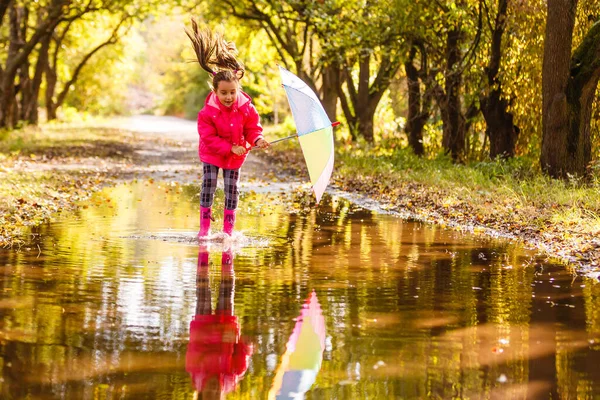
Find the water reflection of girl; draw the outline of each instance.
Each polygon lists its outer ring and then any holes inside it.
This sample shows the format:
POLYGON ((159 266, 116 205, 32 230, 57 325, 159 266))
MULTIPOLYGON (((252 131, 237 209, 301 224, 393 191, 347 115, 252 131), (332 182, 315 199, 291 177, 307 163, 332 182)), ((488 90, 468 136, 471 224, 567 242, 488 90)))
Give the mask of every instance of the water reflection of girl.
POLYGON ((237 318, 233 313, 233 293, 234 287, 233 258, 231 252, 222 252, 222 262, 221 277, 217 305, 214 315, 211 309, 211 294, 209 281, 208 252, 201 246, 198 258, 197 281, 197 305, 195 315, 190 324, 190 338, 186 355, 186 370, 191 375, 194 387, 203 399, 221 399, 226 394, 232 392, 246 371, 254 347, 240 336, 240 326, 237 318))

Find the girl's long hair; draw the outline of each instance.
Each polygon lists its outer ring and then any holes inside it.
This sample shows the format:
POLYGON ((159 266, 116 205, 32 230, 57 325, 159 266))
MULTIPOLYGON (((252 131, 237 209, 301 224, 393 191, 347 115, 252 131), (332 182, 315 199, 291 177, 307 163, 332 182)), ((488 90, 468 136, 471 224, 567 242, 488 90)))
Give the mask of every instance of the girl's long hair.
POLYGON ((192 25, 191 29, 186 28, 185 31, 191 41, 199 63, 201 67, 213 76, 213 89, 217 89, 219 81, 237 81, 243 77, 245 70, 243 65, 237 58, 238 51, 234 43, 226 41, 221 33, 212 31, 208 28, 200 28, 193 17, 191 20, 192 25))

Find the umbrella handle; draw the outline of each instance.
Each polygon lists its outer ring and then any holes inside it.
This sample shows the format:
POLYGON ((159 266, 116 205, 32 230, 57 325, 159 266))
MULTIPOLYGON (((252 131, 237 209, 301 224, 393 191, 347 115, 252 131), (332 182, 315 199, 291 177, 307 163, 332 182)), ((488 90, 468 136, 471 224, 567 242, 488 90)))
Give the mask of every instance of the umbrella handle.
MULTIPOLYGON (((288 140, 293 138, 298 137, 298 134, 293 134, 295 135, 290 135, 290 136, 274 140, 269 143, 272 144, 283 141, 288 140)), ((340 125, 340 122, 336 121, 331 124, 332 128, 333 127, 340 125)))
MULTIPOLYGON (((278 139, 275 140, 268 143, 271 145, 275 143, 291 139, 299 136, 296 134, 290 136, 278 139)), ((253 146, 247 151, 254 150, 252 149, 259 147, 257 146, 253 146)))
POLYGON ((278 139, 275 140, 268 143, 272 144, 283 141, 288 140, 299 136, 296 134, 290 136, 278 139))

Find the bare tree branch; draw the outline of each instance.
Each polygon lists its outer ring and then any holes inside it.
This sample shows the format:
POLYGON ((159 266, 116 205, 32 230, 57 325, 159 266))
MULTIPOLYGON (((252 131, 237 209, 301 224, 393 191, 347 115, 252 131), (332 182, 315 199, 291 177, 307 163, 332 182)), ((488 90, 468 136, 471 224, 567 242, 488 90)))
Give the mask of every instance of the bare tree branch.
MULTIPOLYGON (((72 86, 77 80, 81 71, 89 60, 104 47, 118 43, 117 42, 120 37, 119 32, 124 23, 130 20, 133 17, 129 15, 125 15, 113 30, 111 36, 105 41, 97 46, 84 56, 75 69, 70 80, 66 82, 61 92, 58 96, 55 105, 57 107, 61 106, 72 86)), ((131 28, 131 24, 125 31, 126 33, 131 28)))
POLYGON ((11 4, 13 0, 0 0, 0 27, 2 26, 4 15, 5 17, 6 12, 11 4))

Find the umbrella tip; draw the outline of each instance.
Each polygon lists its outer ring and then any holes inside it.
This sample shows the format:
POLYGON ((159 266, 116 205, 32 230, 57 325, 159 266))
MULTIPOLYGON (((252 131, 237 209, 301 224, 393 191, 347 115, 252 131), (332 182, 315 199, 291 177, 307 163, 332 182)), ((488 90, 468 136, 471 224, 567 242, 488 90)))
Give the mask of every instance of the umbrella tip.
POLYGON ((341 124, 339 121, 336 121, 332 123, 331 126, 334 127, 335 127, 341 124))

